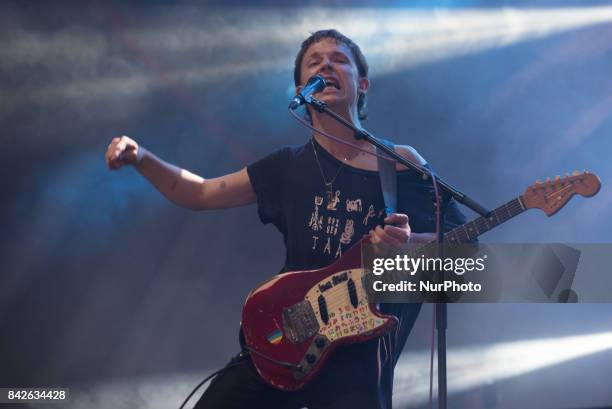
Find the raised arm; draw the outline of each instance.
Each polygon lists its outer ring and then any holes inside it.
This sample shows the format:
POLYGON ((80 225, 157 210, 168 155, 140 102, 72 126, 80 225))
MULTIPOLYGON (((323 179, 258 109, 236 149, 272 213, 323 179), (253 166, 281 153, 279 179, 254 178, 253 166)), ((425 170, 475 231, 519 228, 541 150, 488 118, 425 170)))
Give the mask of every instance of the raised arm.
POLYGON ((205 179, 184 169, 175 166, 164 161, 142 147, 134 140, 126 136, 122 136, 112 140, 108 147, 105 157, 109 169, 117 170, 126 165, 132 165, 159 191, 168 199, 177 205, 194 210, 217 209, 235 207, 254 203, 256 199, 246 168, 231 174, 211 179, 205 179))

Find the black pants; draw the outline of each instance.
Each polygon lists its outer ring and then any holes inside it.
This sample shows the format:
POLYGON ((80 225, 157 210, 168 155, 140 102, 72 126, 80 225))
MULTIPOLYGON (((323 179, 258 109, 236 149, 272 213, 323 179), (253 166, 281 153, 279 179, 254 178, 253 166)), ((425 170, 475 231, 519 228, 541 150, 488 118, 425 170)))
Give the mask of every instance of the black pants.
POLYGON ((266 384, 256 371, 249 357, 242 354, 234 358, 223 371, 212 380, 209 386, 193 409, 218 409, 225 408, 229 409, 250 408, 286 408, 286 397, 284 393, 266 384))
MULTIPOLYGON (((256 408, 275 409, 299 409, 303 408, 314 409, 379 409, 378 388, 363 387, 363 374, 357 373, 352 369, 338 370, 338 365, 343 365, 343 356, 348 355, 340 351, 328 361, 327 365, 316 378, 299 391, 287 392, 276 389, 265 382, 259 375, 254 367, 248 354, 234 358, 228 367, 214 379, 193 409, 252 409, 256 408)), ((367 382, 370 386, 373 382, 367 382)))

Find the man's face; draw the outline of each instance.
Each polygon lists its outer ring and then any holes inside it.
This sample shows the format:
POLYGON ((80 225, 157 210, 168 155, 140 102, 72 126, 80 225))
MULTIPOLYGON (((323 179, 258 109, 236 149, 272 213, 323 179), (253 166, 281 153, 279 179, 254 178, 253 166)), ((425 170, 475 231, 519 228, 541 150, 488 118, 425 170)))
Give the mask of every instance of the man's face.
POLYGON ((365 93, 368 86, 368 78, 360 78, 357 67, 350 50, 347 46, 330 38, 312 44, 306 52, 302 61, 300 82, 302 86, 314 75, 319 74, 324 77, 328 85, 324 90, 314 95, 318 99, 326 103, 331 107, 341 108, 357 106, 357 100, 359 93, 365 93))

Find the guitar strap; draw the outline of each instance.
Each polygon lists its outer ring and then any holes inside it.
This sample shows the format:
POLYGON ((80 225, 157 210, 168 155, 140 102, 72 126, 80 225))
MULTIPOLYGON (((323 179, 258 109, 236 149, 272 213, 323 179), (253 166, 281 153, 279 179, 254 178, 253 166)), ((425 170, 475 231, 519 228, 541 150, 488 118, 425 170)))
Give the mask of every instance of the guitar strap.
MULTIPOLYGON (((396 162, 391 159, 384 159, 380 156, 377 156, 379 174, 384 201, 386 213, 388 215, 397 211, 397 181, 396 162)), ((390 141, 379 139, 386 146, 393 149, 395 145, 390 141)), ((376 148, 377 154, 384 155, 382 151, 376 148)))

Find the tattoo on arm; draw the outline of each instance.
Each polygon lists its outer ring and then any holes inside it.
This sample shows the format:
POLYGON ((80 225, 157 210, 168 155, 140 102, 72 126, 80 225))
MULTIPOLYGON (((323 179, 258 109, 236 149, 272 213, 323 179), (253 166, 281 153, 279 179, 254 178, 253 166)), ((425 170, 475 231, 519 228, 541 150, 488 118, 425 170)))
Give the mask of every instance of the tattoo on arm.
POLYGON ((222 189, 224 189, 228 186, 227 185, 225 181, 221 181, 219 186, 221 190, 222 189))
POLYGON ((175 179, 172 184, 171 189, 172 190, 174 191, 176 189, 177 183, 178 182, 177 179, 175 179))

